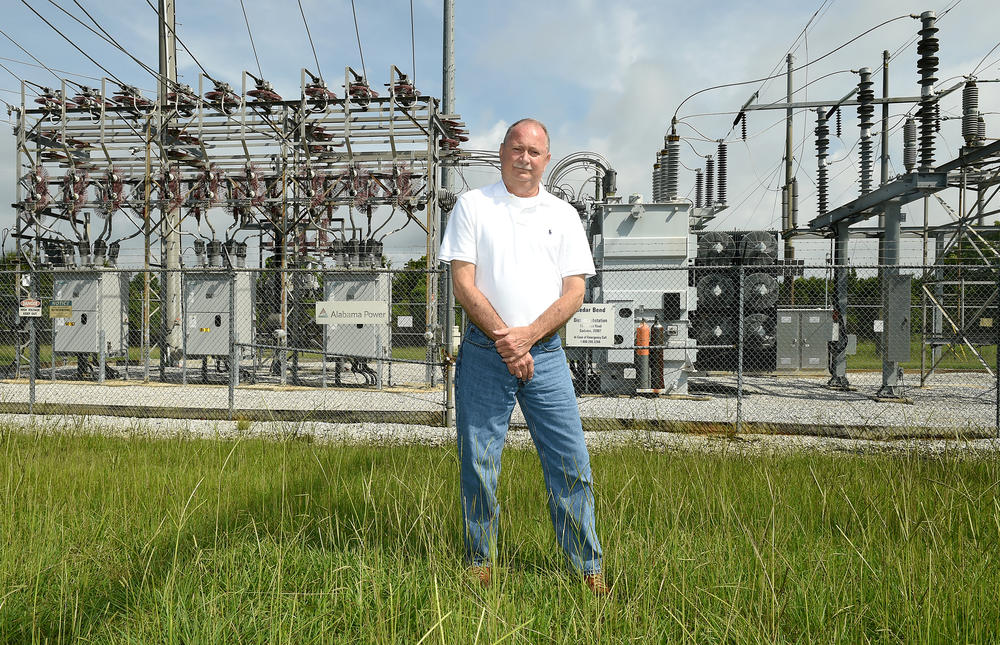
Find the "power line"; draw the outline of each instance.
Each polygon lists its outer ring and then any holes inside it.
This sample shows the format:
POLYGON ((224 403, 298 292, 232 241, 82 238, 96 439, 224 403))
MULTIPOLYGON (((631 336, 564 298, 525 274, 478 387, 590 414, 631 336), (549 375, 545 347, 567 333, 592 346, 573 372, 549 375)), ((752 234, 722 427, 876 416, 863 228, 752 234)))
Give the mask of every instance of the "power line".
POLYGON ((62 74, 84 78, 89 80, 100 81, 100 78, 59 69, 57 68, 49 68, 45 66, 16 59, 0 57, 0 60, 27 66, 61 73, 62 74))
POLYGON ((302 5, 301 0, 298 0, 298 4, 303 21, 307 34, 307 35, 317 68, 317 73, 322 80, 322 76, 320 65, 308 24, 302 5))
POLYGON ((413 0, 410 0, 410 11, 411 33, 411 54, 412 74, 411 79, 415 87, 416 85, 416 75, 415 52, 415 34, 414 17, 413 0))
MULTIPOLYGON (((167 27, 170 29, 171 35, 182 47, 201 70, 204 76, 215 83, 216 81, 207 71, 197 58, 193 54, 176 32, 176 31, 172 25, 167 27)), ((146 0, 147 5, 159 16, 160 14, 159 10, 152 4, 151 0, 146 0)), ((175 83, 176 86, 179 83, 175 83)))
POLYGON ((21 0, 23 4, 29 8, 33 13, 82 54, 115 81, 120 85, 125 85, 122 81, 110 71, 95 60, 88 54, 39 13, 25 0, 21 0))
POLYGON ((5 32, 0 29, 0 33, 9 40, 42 67, 51 73, 58 81, 62 82, 63 79, 56 74, 53 70, 44 64, 44 63, 29 52, 5 32))
POLYGON ((146 71, 154 76, 154 78, 158 78, 158 74, 126 50, 106 32, 100 26, 88 12, 80 5, 78 1, 74 0, 77 5, 101 30, 104 34, 99 33, 53 0, 47 0, 51 4, 81 25, 90 31, 127 55, 138 64, 146 71))
POLYGON ((351 0, 352 8, 357 39, 363 74, 365 79, 367 80, 367 75, 364 60, 357 17, 355 4, 354 0, 351 0))
MULTIPOLYGON (((793 72, 801 70, 822 60, 856 41, 867 34, 892 22, 905 18, 909 18, 910 14, 905 14, 884 21, 870 28, 819 57, 804 64, 792 70, 793 72)), ((675 111, 674 116, 676 116, 682 106, 693 97, 705 92, 718 89, 758 83, 785 75, 783 74, 773 74, 766 77, 744 81, 722 84, 702 89, 689 95, 680 103, 675 111)))
POLYGON ((108 31, 104 29, 96 19, 80 4, 79 0, 74 0, 74 2, 94 24, 105 36, 107 41, 129 57, 158 81, 160 78, 160 74, 135 56, 118 42, 108 31))
POLYGON ((248 32, 250 42, 257 65, 260 76, 263 79, 263 74, 258 56, 256 50, 247 14, 245 7, 244 0, 240 0, 241 6, 248 32))

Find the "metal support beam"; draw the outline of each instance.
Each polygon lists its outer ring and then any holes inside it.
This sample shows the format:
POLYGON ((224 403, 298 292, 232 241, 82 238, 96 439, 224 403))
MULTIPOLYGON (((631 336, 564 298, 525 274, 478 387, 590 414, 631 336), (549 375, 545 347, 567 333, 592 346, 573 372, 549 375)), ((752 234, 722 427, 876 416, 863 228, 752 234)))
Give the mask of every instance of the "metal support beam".
POLYGON ((846 373, 848 338, 847 316, 848 302, 848 255, 849 235, 848 224, 841 222, 834 226, 835 235, 834 248, 834 321, 838 329, 838 335, 837 340, 830 343, 830 370, 831 376, 827 386, 838 389, 848 389, 850 385, 846 373))
MULTIPOLYGON (((165 342, 169 354, 173 354, 181 348, 181 291, 180 258, 181 254, 180 209, 164 204, 161 222, 161 266, 166 270, 165 299, 163 303, 165 342)), ((177 82, 175 19, 174 0, 159 0, 159 91, 158 102, 161 118, 157 135, 160 139, 161 162, 165 167, 169 162, 164 139, 171 120, 168 115, 171 113, 167 96, 177 82)), ((168 363, 172 363, 176 357, 168 356, 168 363)))
POLYGON ((813 230, 826 229, 841 221, 845 221, 850 224, 867 219, 877 214, 877 207, 890 200, 895 201, 901 206, 921 198, 926 194, 939 191, 948 187, 946 172, 937 171, 928 173, 915 172, 903 176, 873 191, 810 221, 809 228, 813 230))
POLYGON ((885 203, 884 211, 886 224, 885 237, 885 266, 881 283, 883 311, 882 316, 883 321, 882 342, 883 355, 882 386, 877 394, 884 398, 902 398, 902 369, 897 361, 891 360, 889 348, 894 344, 890 340, 890 335, 905 332, 908 336, 910 332, 909 327, 902 331, 887 323, 892 317, 889 312, 889 295, 892 282, 898 274, 900 234, 901 202, 897 200, 891 200, 885 203))

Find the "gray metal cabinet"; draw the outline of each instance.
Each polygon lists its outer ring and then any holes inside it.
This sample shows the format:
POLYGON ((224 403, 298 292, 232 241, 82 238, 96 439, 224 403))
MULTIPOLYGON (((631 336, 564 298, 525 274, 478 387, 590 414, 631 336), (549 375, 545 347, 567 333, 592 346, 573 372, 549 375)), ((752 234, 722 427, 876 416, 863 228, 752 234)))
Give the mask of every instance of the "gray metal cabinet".
POLYGON ((57 353, 100 353, 102 331, 104 339, 103 351, 108 354, 124 353, 127 321, 124 305, 127 300, 128 283, 126 274, 114 272, 94 271, 59 272, 55 275, 53 285, 53 300, 71 302, 72 317, 53 319, 54 332, 53 351, 57 353))
MULTIPOLYGON (((366 358, 378 358, 389 351, 389 326, 382 324, 323 324, 326 352, 330 354, 366 358)), ((389 302, 390 296, 388 275, 384 273, 362 272, 353 275, 347 272, 327 273, 324 282, 325 301, 370 301, 389 302)))
POLYGON ((829 342, 832 338, 833 331, 832 310, 820 309, 797 310, 787 309, 778 309, 777 314, 776 331, 777 371, 824 370, 828 368, 829 342))
POLYGON ((233 275, 225 271, 208 271, 185 274, 184 287, 185 324, 184 329, 185 355, 191 357, 228 356, 230 352, 230 287, 235 284, 235 342, 248 343, 252 341, 253 319, 252 275, 242 271, 233 275))

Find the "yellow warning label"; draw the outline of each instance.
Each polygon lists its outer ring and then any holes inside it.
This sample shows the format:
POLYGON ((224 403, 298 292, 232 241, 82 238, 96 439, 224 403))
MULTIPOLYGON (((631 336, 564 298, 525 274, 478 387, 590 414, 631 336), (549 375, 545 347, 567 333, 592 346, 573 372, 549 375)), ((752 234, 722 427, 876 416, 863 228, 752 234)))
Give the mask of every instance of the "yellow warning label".
POLYGON ((210 330, 210 328, 200 328, 200 331, 203 332, 209 332, 210 330))
POLYGON ((65 326, 71 327, 75 325, 75 322, 69 321, 65 323, 65 326))
POLYGON ((980 327, 992 328, 993 324, 993 319, 991 318, 981 318, 979 322, 980 322, 980 327))

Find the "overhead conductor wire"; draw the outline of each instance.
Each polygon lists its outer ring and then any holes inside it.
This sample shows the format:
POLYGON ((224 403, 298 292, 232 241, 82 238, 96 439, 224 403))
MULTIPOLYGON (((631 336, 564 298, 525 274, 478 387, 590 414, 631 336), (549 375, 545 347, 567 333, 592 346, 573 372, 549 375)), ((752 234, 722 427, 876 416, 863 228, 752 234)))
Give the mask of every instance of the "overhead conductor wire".
MULTIPOLYGON (((159 73, 143 62, 135 56, 118 42, 86 9, 78 0, 74 0, 74 4, 87 16, 98 30, 104 34, 104 39, 125 54, 135 62, 158 81, 160 77, 159 73)), ((92 31, 92 29, 77 18, 51 0, 48 0, 53 4, 59 8, 92 31)))
MULTIPOLYGON (((259 59, 256 50, 247 14, 245 7, 244 0, 240 0, 240 2, 248 32, 249 39, 258 69, 259 74, 263 79, 263 74, 259 59)), ((300 4, 300 10, 301 8, 301 2, 300 4)), ((308 27, 307 32, 308 34, 308 27)), ((318 61, 317 66, 318 68, 318 61)))
MULTIPOLYGON (((316 64, 318 74, 321 79, 323 77, 313 41, 311 35, 307 20, 302 5, 301 0, 298 0, 298 4, 303 21, 307 34, 308 39, 314 56, 314 60, 316 64)), ((355 22, 356 24, 356 17, 355 22)))
MULTIPOLYGON (((871 32, 889 23, 905 18, 910 18, 909 14, 904 14, 887 20, 866 30, 835 48, 827 52, 821 56, 793 69, 792 71, 798 71, 818 62, 849 45, 871 32)), ((695 96, 708 91, 724 88, 758 83, 786 75, 782 73, 765 76, 761 78, 744 81, 722 84, 701 89, 689 95, 679 104, 674 113, 674 117, 676 117, 681 107, 689 100, 695 96)))
POLYGON ((78 51, 120 85, 125 85, 120 79, 90 56, 37 11, 25 0, 20 1, 26 6, 39 18, 74 47, 78 51))
POLYGON ((414 17, 413 0, 410 0, 410 11, 411 33, 411 49, 412 81, 415 86, 416 84, 416 75, 415 52, 415 34, 414 17))
POLYGON ((364 77, 367 81, 367 75, 363 55, 363 51, 361 43, 355 4, 354 0, 351 0, 353 14, 357 40, 359 49, 359 54, 361 61, 362 69, 364 77))
POLYGON ((44 63, 29 52, 5 32, 0 29, 0 33, 42 67, 51 73, 60 83, 63 79, 50 68, 44 64, 44 63))

